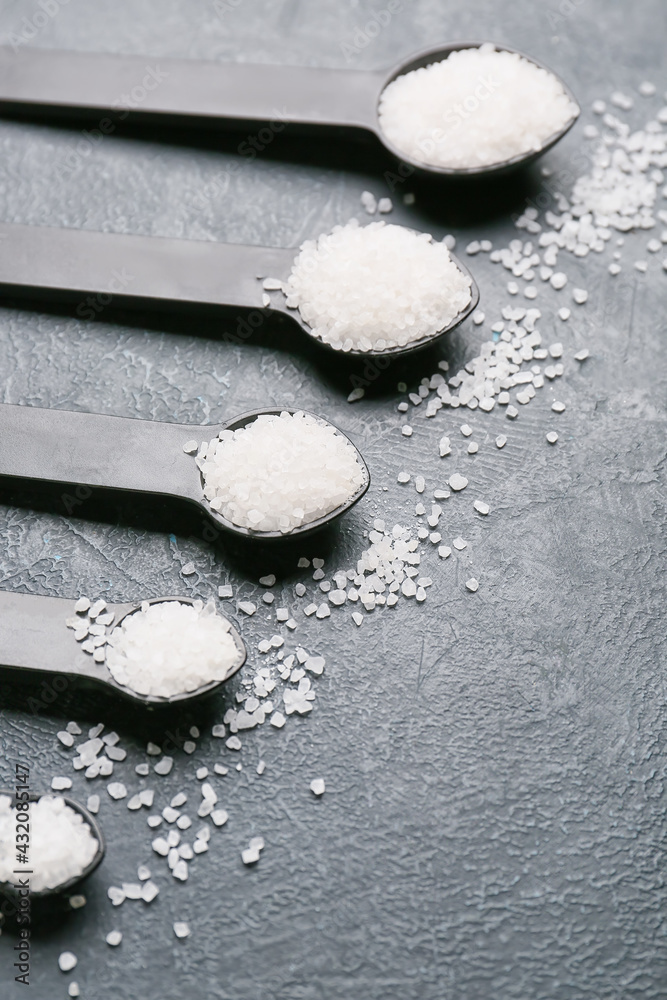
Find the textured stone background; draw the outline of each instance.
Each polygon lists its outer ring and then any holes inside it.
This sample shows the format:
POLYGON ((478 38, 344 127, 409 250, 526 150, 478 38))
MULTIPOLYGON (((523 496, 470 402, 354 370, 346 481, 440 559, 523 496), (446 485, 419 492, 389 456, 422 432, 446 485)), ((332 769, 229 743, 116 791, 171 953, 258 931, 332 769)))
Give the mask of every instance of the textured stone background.
MULTIPOLYGON (((628 267, 616 282, 606 272, 609 257, 566 265, 591 297, 566 329, 546 310, 540 326, 546 341, 563 339, 568 355, 586 344, 593 357, 580 368, 570 359, 556 392, 547 387, 512 426, 500 413, 472 415, 480 453, 452 460, 493 509, 485 521, 471 515, 472 495, 451 500, 443 519, 445 536, 469 539, 463 557, 424 561, 435 582, 423 606, 406 601, 354 628, 347 609, 322 624, 299 615, 298 640, 328 658, 313 715, 244 738, 244 771, 217 782, 231 819, 182 887, 161 874, 157 902, 110 909, 105 887, 133 878, 137 863, 151 860, 145 819, 106 799, 99 816, 108 840, 108 858, 88 887, 86 909, 35 930, 31 998, 49 1000, 67 994, 56 956, 69 947, 80 957, 76 977, 87 1000, 196 997, 242 1000, 624 1000, 667 996, 665 925, 664 484, 666 428, 665 278, 655 258, 646 278, 628 267), (256 870, 243 869, 239 851, 258 832, 268 844, 256 870), (566 401, 557 448, 545 445, 553 397, 566 401), (308 782, 321 774, 329 787, 322 801, 313 801, 308 782), (124 930, 124 944, 113 952, 103 941, 112 926, 124 930), (194 936, 177 943, 171 923, 189 919, 194 936), (509 427, 510 442, 501 454, 491 442, 509 427), (472 572, 482 581, 476 596, 462 586, 472 572), (268 771, 259 779, 253 765, 262 756, 268 771)), ((429 376, 442 356, 458 367, 485 336, 469 323, 433 354, 393 368, 359 404, 346 404, 350 373, 280 322, 239 348, 220 341, 221 321, 109 311, 96 322, 80 321, 72 309, 4 302, 0 311, 1 401, 212 425, 253 405, 294 402, 330 417, 350 432, 369 460, 374 486, 340 531, 308 546, 334 570, 357 558, 373 515, 413 524, 414 493, 395 484, 403 466, 438 486, 444 477, 435 442, 456 417, 416 418, 412 440, 400 437, 395 382, 429 376)), ((220 15, 203 0, 70 0, 32 41, 38 46, 208 59, 380 69, 440 39, 491 38, 530 52, 564 75, 583 104, 651 78, 663 90, 665 12, 662 0, 590 0, 529 2, 405 0, 389 25, 355 56, 345 52, 382 0, 243 0, 220 15)), ((290 246, 358 214, 361 189, 384 193, 384 161, 369 148, 299 140, 285 134, 262 156, 236 170, 238 137, 150 131, 133 125, 109 137, 64 178, 58 166, 77 144, 79 126, 4 120, 0 124, 0 217, 6 221, 290 246)), ((70 597, 82 591, 121 601, 181 592, 205 596, 229 577, 239 597, 252 597, 258 570, 282 569, 284 599, 290 602, 300 550, 281 557, 208 546, 185 510, 96 497, 68 517, 60 498, 4 491, 0 495, 0 587, 70 597), (199 572, 184 582, 179 567, 193 558, 199 572)), ((31 714, 25 689, 2 683, 0 776, 7 782, 18 759, 31 761, 35 786, 45 787, 54 773, 74 774, 54 735, 69 718, 115 725, 129 750, 128 785, 148 735, 161 739, 162 727, 88 695, 64 695, 49 709, 31 714)), ((478 194, 412 184, 418 204, 391 217, 434 233, 508 241, 515 234, 508 217, 539 189, 538 171, 478 194)), ((489 318, 505 303, 505 273, 480 257, 472 265, 489 318)), ((167 798, 192 781, 195 767, 221 752, 206 736, 193 758, 178 753, 174 770, 161 784, 167 798)), ((546 161, 564 184, 585 146, 581 124, 546 161)), ((0 0, 0 40, 6 42, 37 5, 0 0)), ((11 937, 0 938, 1 997, 29 995, 11 982, 11 937)), ((181 727, 219 720, 232 693, 172 724, 181 727)), ((250 645, 274 631, 268 611, 240 623, 250 645)), ((645 255, 642 234, 627 240, 629 261, 645 255)), ((85 800, 85 779, 77 773, 73 792, 85 800)))

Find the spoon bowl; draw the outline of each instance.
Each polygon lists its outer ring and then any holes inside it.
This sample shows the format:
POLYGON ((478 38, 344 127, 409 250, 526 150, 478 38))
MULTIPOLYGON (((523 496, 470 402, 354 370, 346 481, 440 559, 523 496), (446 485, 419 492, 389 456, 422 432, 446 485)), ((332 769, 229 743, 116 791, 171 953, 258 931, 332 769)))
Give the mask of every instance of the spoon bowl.
MULTIPOLYGON (((239 671, 247 659, 247 649, 238 631, 226 617, 238 655, 224 679, 212 681, 191 692, 183 692, 167 697, 139 693, 115 680, 105 662, 100 663, 82 649, 72 630, 66 626, 66 620, 74 615, 73 602, 65 599, 0 591, 0 665, 28 677, 35 674, 60 677, 60 686, 54 690, 65 690, 70 682, 87 683, 103 688, 150 709, 185 704, 211 695, 239 671)), ((140 610, 142 602, 129 604, 108 605, 107 610, 115 616, 108 627, 109 633, 128 616, 140 610)), ((150 604, 174 601, 194 605, 194 599, 187 597, 150 598, 150 604)))
MULTIPOLYGON (((574 125, 580 114, 579 110, 563 127, 544 140, 540 147, 491 164, 469 167, 448 167, 431 164, 410 155, 397 147, 384 135, 379 118, 379 107, 382 95, 386 87, 400 77, 416 70, 444 60, 454 52, 470 49, 479 48, 484 42, 454 42, 437 48, 429 48, 409 58, 399 67, 391 71, 384 81, 378 98, 376 127, 375 132, 380 141, 393 156, 412 167, 421 175, 429 175, 434 174, 452 179, 461 178, 470 178, 507 173, 533 162, 560 141, 574 125)), ((494 45, 497 50, 515 54, 555 77, 572 103, 578 107, 577 101, 570 90, 561 78, 542 63, 518 50, 506 45, 494 45)))
MULTIPOLYGON (((64 893, 78 885, 96 870, 105 856, 106 848, 100 828, 95 818, 78 802, 65 796, 58 792, 52 793, 47 792, 42 795, 29 792, 28 801, 32 803, 36 802, 45 795, 62 798, 68 806, 80 815, 90 828, 92 834, 97 841, 98 847, 94 856, 87 866, 78 874, 54 887, 29 892, 31 900, 43 899, 64 893)), ((12 882, 0 882, 0 890, 10 898, 17 899, 19 895, 12 882)), ((14 795, 12 791, 0 789, 0 795, 5 795, 14 801, 14 795)))
MULTIPOLYGON (((362 455, 347 435, 331 422, 305 410, 284 407, 282 408, 262 408, 249 411, 234 418, 225 424, 222 430, 234 431, 248 427, 258 416, 303 413, 322 423, 329 424, 343 437, 354 450, 357 462, 363 474, 363 482, 347 500, 327 514, 319 518, 283 532, 275 530, 256 530, 235 524, 217 511, 205 500, 208 514, 223 530, 243 537, 269 541, 289 537, 302 537, 307 536, 332 524, 353 507, 366 493, 370 485, 370 473, 362 455)), ((204 482, 200 472, 200 479, 203 493, 204 482)))

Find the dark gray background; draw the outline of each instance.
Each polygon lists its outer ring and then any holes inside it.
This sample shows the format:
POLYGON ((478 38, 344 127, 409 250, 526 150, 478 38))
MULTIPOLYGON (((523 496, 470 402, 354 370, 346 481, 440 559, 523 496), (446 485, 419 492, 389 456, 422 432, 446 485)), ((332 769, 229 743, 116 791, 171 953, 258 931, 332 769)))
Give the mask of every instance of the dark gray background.
MULTIPOLYGON (((654 260, 646 278, 626 266, 622 280, 607 276, 608 255, 565 263, 591 296, 567 330, 545 310, 542 334, 566 342, 566 375, 556 391, 547 388, 512 425, 499 413, 471 418, 482 446, 476 459, 456 459, 493 511, 482 523, 462 501, 446 508, 444 534, 469 539, 464 557, 424 561, 435 582, 422 606, 407 601, 354 627, 347 608, 322 624, 299 614, 298 640, 328 658, 312 716, 244 737, 244 771, 218 782, 230 822, 182 886, 160 874, 161 896, 149 907, 130 902, 112 912, 105 887, 133 878, 138 862, 152 862, 145 818, 105 799, 99 816, 110 846, 105 863, 86 890, 89 905, 67 920, 35 929, 31 992, 11 984, 11 937, 0 938, 1 996, 53 1000, 74 977, 89 1000, 194 996, 248 1000, 624 1000, 667 996, 664 902, 665 770, 664 643, 665 279, 654 260), (238 853, 256 833, 268 843, 257 869, 244 870, 238 853), (566 401, 555 450, 545 444, 554 397, 566 401), (55 959, 67 947, 80 957, 74 976, 60 974, 55 959), (112 926, 124 930, 124 944, 113 952, 103 941, 112 926), (170 924, 189 919, 193 937, 177 943, 170 924), (324 775, 328 791, 316 802, 307 785, 324 775), (579 369, 570 356, 583 345, 593 356, 579 369), (510 442, 502 455, 491 444, 509 426, 510 442), (476 596, 462 586, 473 572, 481 581, 476 596), (253 769, 260 756, 268 762, 262 778, 253 769)), ((433 354, 393 367, 360 404, 348 405, 349 371, 279 323, 239 347, 223 343, 221 321, 107 311, 97 323, 79 320, 72 309, 5 303, 0 310, 1 401, 168 420, 212 423, 264 403, 298 404, 328 416, 349 431, 369 461, 374 485, 340 531, 307 547, 333 571, 358 557, 373 515, 412 524, 415 494, 395 485, 402 466, 442 486, 436 439, 462 419, 416 416, 414 438, 401 439, 395 382, 431 375, 442 356, 460 366, 486 335, 469 323, 433 354)), ((563 74, 589 114, 590 100, 650 79, 664 91, 665 8, 662 0, 543 2, 405 0, 387 28, 348 62, 343 48, 383 2, 244 0, 221 17, 203 0, 70 0, 32 42, 47 47, 212 59, 379 69, 439 40, 490 38, 525 50, 563 74)), ((263 156, 236 169, 239 135, 206 136, 129 127, 110 136, 67 177, 57 167, 81 138, 77 127, 4 120, 0 124, 0 218, 15 222, 290 246, 357 215, 364 187, 384 195, 386 162, 370 148, 308 142, 284 134, 263 156)), ((81 591, 119 601, 181 592, 206 596, 229 577, 239 595, 251 597, 258 571, 283 570, 285 599, 290 601, 297 555, 259 557, 202 541, 200 524, 173 506, 156 509, 96 496, 68 517, 59 498, 4 492, 0 496, 0 587, 70 597, 81 591), (184 582, 179 567, 192 558, 199 572, 184 582)), ((2 777, 9 780, 16 760, 30 760, 35 787, 46 787, 53 773, 74 774, 74 793, 85 800, 85 779, 74 772, 54 736, 69 718, 117 726, 129 751, 128 785, 148 735, 161 739, 161 723, 144 721, 90 696, 65 694, 48 710, 29 712, 28 690, 2 683, 2 777)), ((505 243, 516 235, 509 219, 538 190, 539 172, 477 192, 408 183, 418 204, 398 207, 391 219, 433 232, 505 243)), ((170 778, 147 782, 169 795, 191 783, 195 767, 221 753, 206 735, 193 758, 179 752, 170 778)), ((506 303, 506 273, 480 257, 471 260, 489 319, 506 303)), ((580 125, 546 161, 567 190, 574 159, 586 145, 580 125)), ((1 0, 0 39, 5 41, 38 6, 1 0)), ((223 699, 172 723, 181 729, 222 719, 223 699)), ((275 630, 263 612, 240 623, 250 645, 275 630)), ((645 256, 646 233, 627 239, 627 262, 645 256)), ((660 104, 638 102, 637 123, 660 104)))

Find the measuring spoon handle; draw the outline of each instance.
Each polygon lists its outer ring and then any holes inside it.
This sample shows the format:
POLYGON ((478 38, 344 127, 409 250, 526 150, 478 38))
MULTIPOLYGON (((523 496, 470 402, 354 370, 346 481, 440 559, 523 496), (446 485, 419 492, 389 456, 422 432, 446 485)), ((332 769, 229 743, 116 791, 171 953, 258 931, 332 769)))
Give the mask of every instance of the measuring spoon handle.
POLYGON ((99 142, 131 113, 167 119, 196 118, 210 123, 223 120, 245 123, 269 122, 266 135, 252 135, 238 147, 241 154, 253 156, 289 124, 352 126, 374 130, 376 126, 376 105, 384 74, 347 70, 200 61, 127 55, 99 54, 1 46, 0 51, 0 108, 10 112, 53 109, 94 111, 102 116, 96 129, 89 133, 90 142, 99 142))
POLYGON ((78 506, 77 500, 87 499, 95 488, 116 489, 165 496, 174 496, 198 501, 202 498, 199 474, 192 457, 182 452, 186 440, 206 437, 208 429, 146 420, 7 404, 0 404, 0 476, 42 482, 66 484, 75 488, 72 497, 66 491, 62 497, 69 512, 78 506))
POLYGON ((65 625, 66 619, 73 616, 74 602, 59 598, 23 594, 7 591, 0 591, 0 665, 4 667, 77 677, 83 676, 108 683, 108 672, 104 664, 97 664, 92 657, 84 652, 74 638, 74 632, 65 625))
POLYGON ((82 319, 93 319, 109 302, 138 306, 166 302, 186 305, 223 306, 262 309, 262 277, 287 278, 295 255, 294 250, 79 230, 0 223, 0 289, 7 295, 73 300, 79 302, 76 312, 82 319))

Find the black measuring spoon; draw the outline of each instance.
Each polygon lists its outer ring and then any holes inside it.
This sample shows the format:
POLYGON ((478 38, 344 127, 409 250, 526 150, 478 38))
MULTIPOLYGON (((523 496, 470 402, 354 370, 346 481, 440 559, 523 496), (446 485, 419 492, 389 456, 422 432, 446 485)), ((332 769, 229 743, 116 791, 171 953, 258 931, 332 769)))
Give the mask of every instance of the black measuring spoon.
MULTIPOLYGON (((209 62, 130 55, 100 54, 0 46, 0 112, 46 111, 100 113, 99 140, 129 113, 165 123, 193 120, 203 125, 225 124, 257 128, 258 123, 268 123, 265 136, 247 137, 265 145, 287 124, 322 129, 332 127, 372 133, 394 156, 425 174, 458 177, 489 174, 514 168, 537 158, 562 138, 576 120, 578 113, 562 128, 546 139, 539 148, 487 166, 467 168, 438 167, 413 158, 392 145, 382 132, 377 111, 383 90, 397 77, 446 58, 454 51, 479 47, 483 42, 457 42, 429 48, 413 55, 388 70, 378 71, 209 62)), ((497 45, 499 50, 515 53, 546 70, 538 61, 506 45, 497 45)), ((554 73, 567 95, 576 104, 566 85, 554 73)))
MULTIPOLYGON (((236 318, 242 339, 263 323, 263 315, 275 310, 288 316, 317 343, 330 350, 335 350, 315 335, 296 308, 288 308, 282 289, 266 290, 262 278, 272 278, 281 283, 288 279, 298 250, 45 227, 0 223, 0 292, 27 298, 79 301, 78 315, 92 319, 111 299, 118 305, 149 307, 166 303, 183 306, 218 306, 244 309, 244 315, 236 318)), ((453 262, 471 280, 471 301, 451 322, 438 331, 406 345, 366 351, 335 351, 338 355, 365 357, 397 357, 425 348, 458 326, 477 307, 480 292, 466 267, 452 256, 453 262)))
MULTIPOLYGON (((69 618, 75 617, 74 602, 67 599, 0 591, 0 666, 29 676, 31 672, 43 675, 51 675, 104 687, 147 707, 167 706, 184 703, 210 694, 236 674, 246 661, 247 651, 239 632, 226 618, 238 655, 224 679, 212 681, 190 692, 183 692, 167 697, 139 693, 115 680, 106 663, 96 661, 90 653, 85 652, 66 623, 69 618)), ((142 602, 106 605, 105 612, 113 615, 113 621, 107 628, 107 635, 128 616, 138 611, 142 602)), ((173 601, 193 605, 194 599, 186 597, 151 598, 147 603, 158 604, 173 601)), ((82 615, 82 624, 87 619, 82 615)))
MULTIPOLYGON (((202 510, 217 528, 245 538, 268 540, 307 535, 333 522, 361 499, 370 485, 370 475, 362 455, 346 435, 336 427, 336 431, 352 445, 364 479, 347 501, 324 516, 284 532, 256 530, 236 525, 210 506, 204 495, 202 477, 193 455, 183 451, 189 441, 208 442, 223 430, 235 431, 251 423, 259 416, 309 411, 276 407, 253 410, 234 418, 223 426, 178 424, 105 415, 5 404, 0 404, 0 476, 29 481, 106 489, 184 499, 202 510)), ((315 414, 308 414, 318 421, 334 426, 315 414)))
MULTIPOLYGON (((75 800, 63 795, 59 792, 47 792, 42 795, 33 793, 28 793, 27 802, 34 803, 46 796, 62 798, 69 807, 81 816, 84 822, 90 827, 91 833, 97 842, 97 851, 86 867, 78 874, 55 886, 38 890, 30 890, 30 900, 41 900, 64 893, 75 887, 90 875, 101 863, 105 855, 106 849, 103 837, 98 823, 88 810, 75 800)), ((10 898, 18 901, 20 897, 16 881, 22 878, 22 872, 18 870, 14 881, 0 882, 0 889, 10 898)), ((6 789, 0 789, 0 796, 6 796, 14 801, 14 792, 6 789)), ((25 867, 29 869, 31 867, 28 863, 25 867)), ((29 874, 24 876, 29 879, 29 874)))

